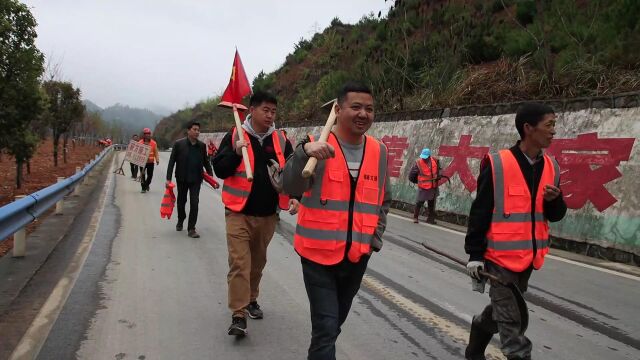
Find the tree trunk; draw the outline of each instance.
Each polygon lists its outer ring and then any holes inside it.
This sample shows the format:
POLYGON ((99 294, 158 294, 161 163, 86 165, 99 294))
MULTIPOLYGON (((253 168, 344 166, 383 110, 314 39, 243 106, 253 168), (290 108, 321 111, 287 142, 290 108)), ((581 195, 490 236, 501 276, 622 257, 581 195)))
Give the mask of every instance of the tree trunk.
POLYGON ((53 153, 54 167, 58 167, 58 147, 60 135, 55 133, 54 132, 53 139, 53 153))
POLYGON ((67 157, 68 147, 67 149, 68 143, 68 134, 65 134, 63 138, 63 160, 64 164, 67 164, 67 157))
POLYGON ((553 84, 554 74, 554 63, 551 51, 549 37, 549 29, 546 25, 545 8, 545 0, 536 0, 536 11, 541 25, 543 53, 544 70, 549 84, 553 84))
POLYGON ((21 188, 22 182, 22 172, 23 162, 16 159, 16 188, 19 189, 21 188))

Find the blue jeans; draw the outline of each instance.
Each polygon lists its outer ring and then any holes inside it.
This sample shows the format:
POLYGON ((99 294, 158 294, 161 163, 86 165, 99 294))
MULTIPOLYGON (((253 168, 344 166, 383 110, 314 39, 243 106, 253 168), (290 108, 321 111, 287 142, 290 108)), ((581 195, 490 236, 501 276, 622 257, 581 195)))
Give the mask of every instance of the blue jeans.
POLYGON ((345 259, 339 264, 328 266, 318 264, 301 257, 304 282, 310 304, 312 331, 311 343, 308 352, 308 360, 335 360, 335 343, 341 331, 341 326, 347 318, 353 299, 358 291, 370 256, 363 256, 358 263, 352 263, 345 259))

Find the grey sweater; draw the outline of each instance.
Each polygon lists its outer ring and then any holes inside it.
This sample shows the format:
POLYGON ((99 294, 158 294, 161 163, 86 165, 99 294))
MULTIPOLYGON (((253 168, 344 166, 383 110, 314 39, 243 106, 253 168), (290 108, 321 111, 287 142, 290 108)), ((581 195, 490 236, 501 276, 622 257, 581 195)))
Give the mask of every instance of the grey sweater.
MULTIPOLYGON (((302 177, 302 172, 309 158, 304 151, 303 146, 299 144, 291 156, 287 160, 283 173, 283 187, 284 191, 292 196, 302 196, 302 194, 311 188, 314 180, 314 175, 306 179, 302 177)), ((379 216, 378 224, 371 243, 372 250, 378 251, 383 247, 382 236, 385 230, 387 221, 387 214, 389 210, 392 198, 392 194, 390 188, 389 176, 387 171, 384 193, 385 193, 379 216)), ((319 161, 317 167, 324 166, 324 161, 319 161)))

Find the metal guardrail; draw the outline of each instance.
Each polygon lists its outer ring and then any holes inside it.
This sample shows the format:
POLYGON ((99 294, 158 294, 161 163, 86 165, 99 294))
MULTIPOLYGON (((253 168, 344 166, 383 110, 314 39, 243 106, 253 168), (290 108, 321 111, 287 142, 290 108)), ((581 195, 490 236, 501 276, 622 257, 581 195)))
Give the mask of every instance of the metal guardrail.
POLYGON ((68 194, 73 191, 75 186, 112 150, 112 147, 107 147, 93 160, 83 169, 75 174, 57 183, 33 193, 0 208, 0 243, 36 219, 68 194))

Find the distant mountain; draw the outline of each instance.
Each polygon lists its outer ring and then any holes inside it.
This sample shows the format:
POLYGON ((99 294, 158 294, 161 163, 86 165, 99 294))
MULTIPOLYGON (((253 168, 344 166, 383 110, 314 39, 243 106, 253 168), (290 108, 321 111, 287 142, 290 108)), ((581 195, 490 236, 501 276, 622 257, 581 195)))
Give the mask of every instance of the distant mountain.
POLYGON ((156 114, 163 116, 167 116, 171 114, 175 111, 167 107, 160 105, 155 104, 151 104, 145 107, 150 110, 156 114))
POLYGON ((99 113, 103 120, 110 124, 117 125, 127 137, 135 133, 141 133, 143 128, 149 128, 154 129, 163 116, 160 115, 148 109, 136 108, 121 104, 116 104, 103 109, 89 100, 82 100, 88 112, 95 112, 99 113))
POLYGON ((94 103, 89 100, 82 100, 82 101, 85 106, 87 111, 90 112, 102 112, 103 109, 94 103))
POLYGON ((134 108, 121 104, 116 104, 102 110, 101 114, 103 119, 109 122, 116 122, 127 126, 128 128, 140 130, 145 127, 154 128, 157 123, 163 117, 147 109, 134 108))

